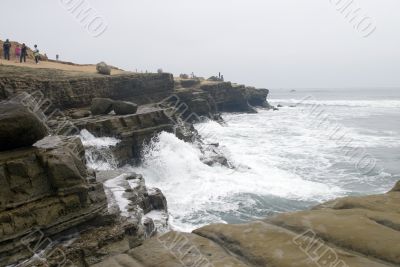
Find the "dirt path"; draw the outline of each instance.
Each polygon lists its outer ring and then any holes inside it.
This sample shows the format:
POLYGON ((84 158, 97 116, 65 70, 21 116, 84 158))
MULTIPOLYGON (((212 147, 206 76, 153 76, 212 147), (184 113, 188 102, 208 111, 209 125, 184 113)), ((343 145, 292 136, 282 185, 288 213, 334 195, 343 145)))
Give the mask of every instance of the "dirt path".
MULTIPOLYGON (((43 68, 56 69, 70 71, 78 71, 88 73, 97 73, 95 65, 85 65, 71 64, 52 62, 46 61, 42 61, 38 64, 37 64, 32 60, 28 60, 28 58, 26 63, 20 63, 13 59, 9 61, 2 59, 0 59, 0 64, 5 65, 20 66, 34 68, 43 68)), ((125 72, 126 71, 113 69, 111 74, 120 74, 125 72)))

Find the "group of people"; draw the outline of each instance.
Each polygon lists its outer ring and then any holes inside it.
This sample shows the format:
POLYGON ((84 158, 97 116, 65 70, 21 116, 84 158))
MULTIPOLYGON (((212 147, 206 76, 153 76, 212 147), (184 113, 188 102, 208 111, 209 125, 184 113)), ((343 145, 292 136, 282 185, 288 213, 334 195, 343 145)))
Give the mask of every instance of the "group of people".
MULTIPOLYGON (((17 61, 21 62, 19 63, 26 62, 26 58, 28 54, 28 47, 27 47, 24 42, 21 47, 18 43, 16 46, 15 49, 15 56, 17 61)), ((4 59, 6 60, 10 60, 10 54, 12 47, 12 45, 8 38, 3 44, 3 49, 4 59)), ((33 56, 34 54, 35 63, 39 65, 40 58, 40 54, 37 45, 34 45, 33 56)))

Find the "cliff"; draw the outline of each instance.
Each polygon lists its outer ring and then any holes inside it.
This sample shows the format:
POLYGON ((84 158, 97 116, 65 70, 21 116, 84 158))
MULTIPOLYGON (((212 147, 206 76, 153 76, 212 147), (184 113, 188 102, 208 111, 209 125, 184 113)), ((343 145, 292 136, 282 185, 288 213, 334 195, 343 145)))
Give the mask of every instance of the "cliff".
POLYGON ((79 137, 59 137, 55 136, 45 138, 37 143, 32 147, 0 152, 0 263, 1 267, 18 259, 30 256, 31 252, 26 244, 40 243, 41 235, 29 235, 33 229, 38 228, 48 237, 74 227, 95 217, 105 212, 107 207, 106 198, 102 184, 98 183, 86 169, 84 155, 84 149, 79 137), (72 146, 76 153, 67 148, 72 146), (22 237, 26 239, 26 243, 21 242, 22 237))
POLYGON ((49 99, 54 107, 63 110, 71 108, 80 108, 90 106, 92 99, 96 97, 101 97, 115 99, 131 100, 139 104, 154 102, 159 101, 173 93, 174 85, 172 74, 144 74, 128 73, 109 76, 98 74, 73 71, 66 71, 55 69, 35 69, 26 67, 4 66, 0 66, 0 99, 6 99, 20 92, 36 92, 40 91, 46 99, 49 99))
MULTIPOLYGON (((254 106, 268 107, 266 99, 269 91, 234 85, 227 82, 213 82, 201 80, 175 80, 171 74, 143 74, 124 72, 109 76, 83 71, 69 71, 58 69, 23 67, 0 65, 0 101, 0 105, 5 107, 10 99, 17 100, 30 108, 37 121, 30 121, 31 125, 13 122, 19 113, 0 114, 1 125, 12 125, 16 127, 0 129, 1 135, 13 140, 12 148, 3 141, 0 156, 0 266, 18 262, 43 250, 49 263, 60 262, 60 255, 52 253, 53 246, 78 266, 94 265, 112 255, 126 252, 157 233, 157 223, 143 215, 155 211, 166 214, 164 225, 168 221, 166 200, 160 190, 146 187, 142 176, 134 174, 94 172, 86 167, 85 149, 77 135, 83 129, 98 137, 114 137, 120 141, 110 152, 120 165, 139 162, 143 145, 161 131, 172 132, 185 141, 202 141, 191 124, 206 118, 217 119, 220 111, 245 112, 255 112, 254 106), (134 102, 139 105, 137 111, 122 115, 108 112, 96 116, 90 113, 93 98, 101 98, 134 102), (28 130, 31 126, 39 129, 41 124, 53 134, 31 145, 33 140, 43 135, 31 135, 28 130), (120 196, 127 202, 120 207, 117 200, 120 196), (44 240, 51 240, 50 244, 41 244, 44 240), (79 237, 70 239, 71 233, 79 237), (106 182, 112 184, 105 187, 106 182)), ((216 160, 224 162, 223 156, 216 153, 204 159, 210 165, 216 160)), ((34 257, 26 266, 40 266, 45 263, 34 257)), ((127 105, 135 104, 123 102, 127 105)))

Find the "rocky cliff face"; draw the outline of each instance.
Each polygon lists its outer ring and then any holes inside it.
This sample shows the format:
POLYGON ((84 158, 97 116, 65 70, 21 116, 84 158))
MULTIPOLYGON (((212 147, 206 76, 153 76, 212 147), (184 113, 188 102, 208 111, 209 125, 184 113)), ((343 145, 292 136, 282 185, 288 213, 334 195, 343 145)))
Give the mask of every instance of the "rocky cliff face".
POLYGON ((96 182, 95 178, 88 173, 85 165, 84 150, 80 139, 76 137, 65 137, 56 136, 44 138, 33 147, 1 152, 0 159, 0 265, 11 263, 15 260, 26 257, 32 254, 28 247, 40 241, 40 236, 28 235, 36 228, 42 230, 45 235, 50 236, 71 228, 89 220, 105 212, 107 207, 106 198, 102 184, 96 182), (27 242, 21 243, 21 239, 28 236, 27 242))
POLYGON ((0 100, 5 99, 19 92, 41 92, 44 99, 49 99, 55 107, 63 110, 70 108, 80 108, 90 106, 92 99, 98 97, 109 98, 119 100, 130 100, 139 104, 155 102, 159 101, 173 93, 174 83, 172 75, 167 73, 159 74, 136 74, 130 73, 111 76, 106 76, 99 74, 93 74, 77 72, 71 72, 52 69, 36 69, 8 66, 0 66, 0 100))

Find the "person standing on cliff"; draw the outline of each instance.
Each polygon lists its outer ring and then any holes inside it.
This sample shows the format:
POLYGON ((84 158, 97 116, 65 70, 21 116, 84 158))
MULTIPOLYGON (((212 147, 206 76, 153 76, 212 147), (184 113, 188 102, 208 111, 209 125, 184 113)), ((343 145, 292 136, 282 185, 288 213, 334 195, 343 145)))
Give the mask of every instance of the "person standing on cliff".
POLYGON ((10 60, 10 54, 11 44, 9 40, 10 39, 6 39, 6 40, 3 45, 3 49, 4 57, 5 60, 10 60))
POLYGON ((17 63, 20 59, 21 53, 21 49, 19 45, 17 43, 15 50, 15 57, 17 63))
POLYGON ((23 43, 21 49, 20 59, 20 63, 22 63, 23 60, 25 64, 26 60, 27 52, 27 48, 25 44, 26 43, 23 43))
POLYGON ((40 56, 40 54, 37 46, 35 43, 34 47, 34 51, 33 52, 36 64, 39 64, 40 56))

